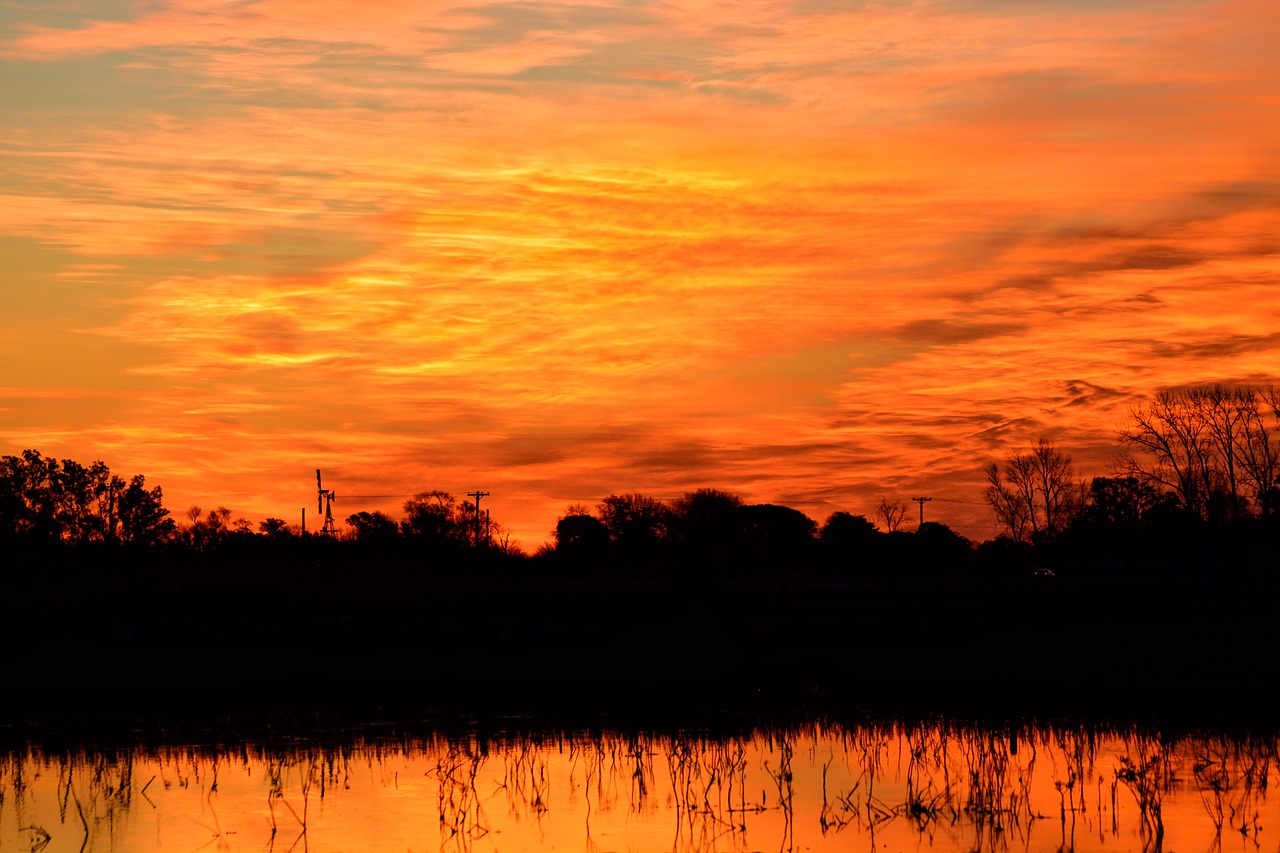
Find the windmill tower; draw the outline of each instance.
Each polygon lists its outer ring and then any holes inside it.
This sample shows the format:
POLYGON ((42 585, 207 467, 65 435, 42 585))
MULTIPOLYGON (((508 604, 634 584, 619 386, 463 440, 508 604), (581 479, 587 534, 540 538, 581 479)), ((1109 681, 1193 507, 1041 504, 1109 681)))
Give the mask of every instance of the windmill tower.
POLYGON ((323 489, 320 469, 316 469, 317 485, 317 514, 322 515, 323 523, 320 531, 321 535, 336 535, 336 530, 330 504, 336 500, 335 491, 323 489))

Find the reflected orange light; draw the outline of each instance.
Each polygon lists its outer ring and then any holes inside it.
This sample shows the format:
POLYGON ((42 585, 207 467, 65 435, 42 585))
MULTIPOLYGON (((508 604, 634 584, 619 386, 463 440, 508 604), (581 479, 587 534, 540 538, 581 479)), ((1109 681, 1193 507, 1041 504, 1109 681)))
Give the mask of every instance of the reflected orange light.
POLYGON ((716 849, 990 849, 1011 836, 1028 849, 1069 849, 1104 852, 1154 848, 1157 837, 1171 849, 1210 848, 1226 830, 1255 841, 1277 812, 1267 793, 1275 783, 1275 767, 1265 760, 1275 738, 1236 742, 1209 734, 1183 738, 1073 729, 1002 732, 885 725, 847 729, 827 726, 722 739, 694 736, 513 737, 501 743, 437 739, 287 748, 246 745, 231 753, 177 748, 113 756, 24 754, 0 766, 0 775, 24 780, 22 820, 0 820, 0 840, 11 846, 40 840, 34 829, 60 838, 110 835, 113 845, 135 851, 220 847, 271 848, 300 840, 317 849, 543 850, 598 846, 604 849, 670 849, 679 853, 716 849), (74 792, 84 823, 61 809, 67 790, 74 792))

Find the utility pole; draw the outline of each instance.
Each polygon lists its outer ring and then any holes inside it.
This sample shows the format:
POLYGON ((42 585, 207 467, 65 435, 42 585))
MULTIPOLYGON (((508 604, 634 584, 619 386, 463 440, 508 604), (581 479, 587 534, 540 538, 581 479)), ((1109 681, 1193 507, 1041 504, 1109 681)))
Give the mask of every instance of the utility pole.
MULTIPOLYGON (((475 527, 477 544, 479 544, 481 531, 480 516, 480 504, 481 498, 490 496, 491 492, 478 490, 466 495, 475 498, 475 527)), ((486 546, 487 544, 487 534, 486 536, 486 546)))
POLYGON ((911 500, 919 504, 919 522, 922 527, 924 521, 924 504, 934 499, 931 497, 912 497, 911 500))

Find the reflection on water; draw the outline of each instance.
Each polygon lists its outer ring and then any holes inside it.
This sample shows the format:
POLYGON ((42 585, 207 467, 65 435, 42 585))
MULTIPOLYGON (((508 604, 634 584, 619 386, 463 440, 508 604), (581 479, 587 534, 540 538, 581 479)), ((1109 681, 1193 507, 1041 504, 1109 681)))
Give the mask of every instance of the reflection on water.
POLYGON ((413 851, 632 850, 713 851, 986 850, 1275 850, 1279 813, 1266 797, 1276 771, 1276 737, 1166 736, 1151 731, 1040 727, 1002 730, 933 723, 808 727, 759 731, 747 736, 580 734, 445 737, 276 746, 141 748, 119 753, 86 750, 54 753, 35 748, 0 758, 0 851, 413 851))

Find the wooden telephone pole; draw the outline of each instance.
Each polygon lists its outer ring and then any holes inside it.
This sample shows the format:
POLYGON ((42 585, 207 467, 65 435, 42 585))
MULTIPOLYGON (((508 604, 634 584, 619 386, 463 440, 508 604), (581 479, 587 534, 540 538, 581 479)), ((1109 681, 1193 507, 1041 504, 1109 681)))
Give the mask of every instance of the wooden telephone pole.
MULTIPOLYGON (((475 498, 475 523, 476 541, 478 545, 481 541, 480 502, 481 498, 490 496, 491 492, 478 490, 474 492, 467 493, 468 496, 475 498)), ((486 547, 488 544, 488 526, 486 523, 484 540, 486 547)))
POLYGON ((931 497, 912 497, 911 500, 919 504, 919 524, 922 526, 924 522, 924 504, 934 499, 931 497))

